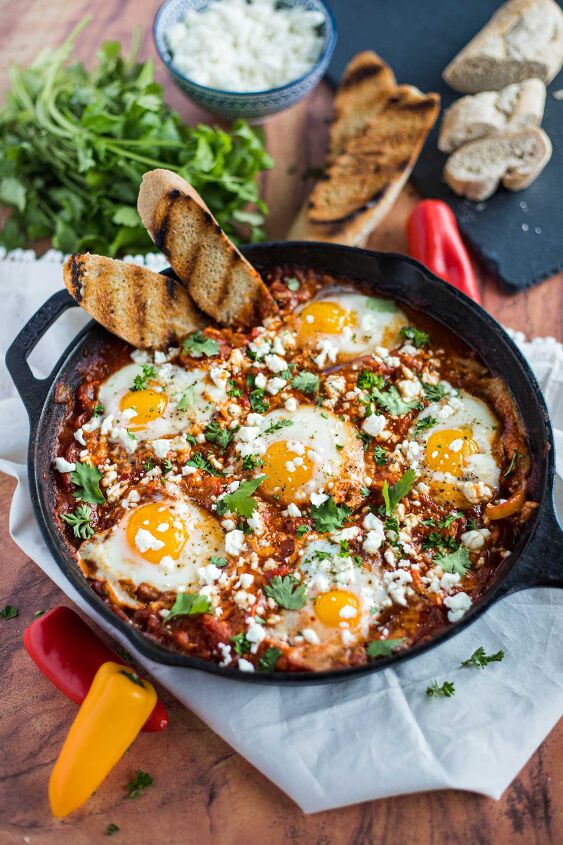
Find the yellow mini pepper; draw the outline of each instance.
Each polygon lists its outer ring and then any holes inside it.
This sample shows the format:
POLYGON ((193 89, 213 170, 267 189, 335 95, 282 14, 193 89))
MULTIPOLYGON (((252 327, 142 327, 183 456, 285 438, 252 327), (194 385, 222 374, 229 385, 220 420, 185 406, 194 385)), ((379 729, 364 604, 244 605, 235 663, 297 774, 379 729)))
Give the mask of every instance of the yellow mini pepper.
POLYGON ((93 794, 136 737, 155 705, 157 697, 153 686, 148 682, 137 677, 130 667, 107 661, 99 669, 73 723, 53 769, 49 783, 49 799, 52 812, 58 818, 65 817, 79 807, 93 794))

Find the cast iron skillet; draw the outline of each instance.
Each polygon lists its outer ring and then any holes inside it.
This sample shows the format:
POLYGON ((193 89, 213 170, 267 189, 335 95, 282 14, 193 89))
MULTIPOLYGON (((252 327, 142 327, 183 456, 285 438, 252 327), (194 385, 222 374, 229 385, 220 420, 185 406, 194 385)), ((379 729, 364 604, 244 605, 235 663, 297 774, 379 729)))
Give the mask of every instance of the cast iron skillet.
POLYGON ((53 295, 26 324, 9 349, 5 361, 31 419, 28 468, 30 492, 38 524, 59 568, 88 603, 145 656, 160 663, 195 668, 222 676, 260 683, 317 683, 357 677, 397 663, 422 652, 462 630, 497 600, 520 589, 539 586, 563 586, 563 535, 553 503, 554 457, 552 433, 543 397, 526 361, 499 324, 470 299, 431 274, 416 262, 403 256, 320 243, 276 242, 244 247, 244 254, 261 273, 279 265, 301 265, 336 276, 372 282, 375 290, 407 304, 447 326, 477 352, 492 373, 502 377, 515 397, 527 429, 533 466, 529 484, 529 497, 541 504, 521 532, 515 548, 503 563, 496 581, 459 622, 409 650, 358 667, 315 673, 246 673, 168 650, 116 616, 101 600, 81 574, 52 517, 54 502, 51 464, 56 454, 56 437, 65 409, 52 401, 55 385, 63 383, 73 388, 79 380, 78 367, 88 360, 109 335, 93 321, 75 337, 46 380, 35 379, 26 360, 41 337, 63 312, 77 304, 65 290, 53 295))

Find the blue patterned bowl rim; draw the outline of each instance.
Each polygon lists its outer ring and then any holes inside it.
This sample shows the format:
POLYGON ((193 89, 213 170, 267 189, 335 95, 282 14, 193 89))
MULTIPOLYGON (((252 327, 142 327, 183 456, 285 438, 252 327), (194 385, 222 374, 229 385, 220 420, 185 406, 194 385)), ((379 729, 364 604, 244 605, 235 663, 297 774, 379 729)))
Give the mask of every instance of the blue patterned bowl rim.
MULTIPOLYGON (((315 0, 325 15, 326 35, 324 47, 316 63, 307 71, 299 77, 281 86, 249 92, 234 91, 208 87, 197 83, 177 69, 173 62, 168 50, 161 50, 159 29, 160 19, 168 6, 178 2, 178 0, 165 0, 156 12, 153 24, 153 38, 157 52, 159 56, 169 71, 180 80, 197 89, 208 94, 219 94, 226 97, 233 96, 240 98, 250 98, 279 93, 286 91, 298 86, 314 74, 322 66, 327 66, 335 47, 337 38, 337 27, 333 12, 324 0, 315 0)), ((302 0, 297 0, 296 5, 300 5, 302 0)), ((162 40, 164 44, 164 34, 162 40)))

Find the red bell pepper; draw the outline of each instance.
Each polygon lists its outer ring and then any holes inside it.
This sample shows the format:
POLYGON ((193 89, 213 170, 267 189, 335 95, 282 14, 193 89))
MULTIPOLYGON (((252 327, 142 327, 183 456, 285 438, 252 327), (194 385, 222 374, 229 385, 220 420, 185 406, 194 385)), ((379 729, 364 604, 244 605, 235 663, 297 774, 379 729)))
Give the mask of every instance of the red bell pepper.
MULTIPOLYGON (((114 651, 104 644, 89 626, 71 608, 64 606, 57 606, 37 619, 24 631, 23 640, 26 650, 41 671, 60 691, 77 704, 81 704, 88 693, 95 676, 102 664, 109 662, 123 664, 123 660, 114 651)), ((168 725, 168 715, 164 705, 158 698, 157 703, 143 726, 144 731, 153 732, 162 730, 168 725)), ((129 671, 130 667, 124 666, 129 671)))
POLYGON ((409 254, 423 264, 435 274, 480 304, 481 298, 477 282, 468 253, 462 241, 455 216, 447 204, 438 200, 422 200, 413 210, 408 220, 407 231, 409 254))

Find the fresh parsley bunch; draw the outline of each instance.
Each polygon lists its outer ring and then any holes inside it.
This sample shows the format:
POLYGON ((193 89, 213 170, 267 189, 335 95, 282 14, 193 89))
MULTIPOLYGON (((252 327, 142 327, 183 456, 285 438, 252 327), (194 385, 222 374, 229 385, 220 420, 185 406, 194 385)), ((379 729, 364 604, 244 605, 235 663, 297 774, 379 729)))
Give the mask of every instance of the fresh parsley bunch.
POLYGON ((236 121, 229 132, 204 125, 189 128, 164 102, 161 87, 153 81, 153 61, 136 62, 141 36, 137 32, 129 57, 122 57, 120 42, 104 42, 97 55, 98 64, 89 71, 81 63, 68 64, 76 37, 89 19, 83 20, 60 49, 43 51, 29 68, 10 67, 11 88, 0 114, 0 203, 13 209, 0 234, 0 243, 10 249, 43 238, 52 238, 53 246, 65 252, 90 251, 114 256, 123 252, 144 253, 154 248, 135 208, 142 173, 153 168, 167 168, 185 177, 201 194, 229 236, 250 235, 250 240, 259 240, 266 207, 258 195, 257 175, 273 165, 260 136, 242 120, 236 121))

